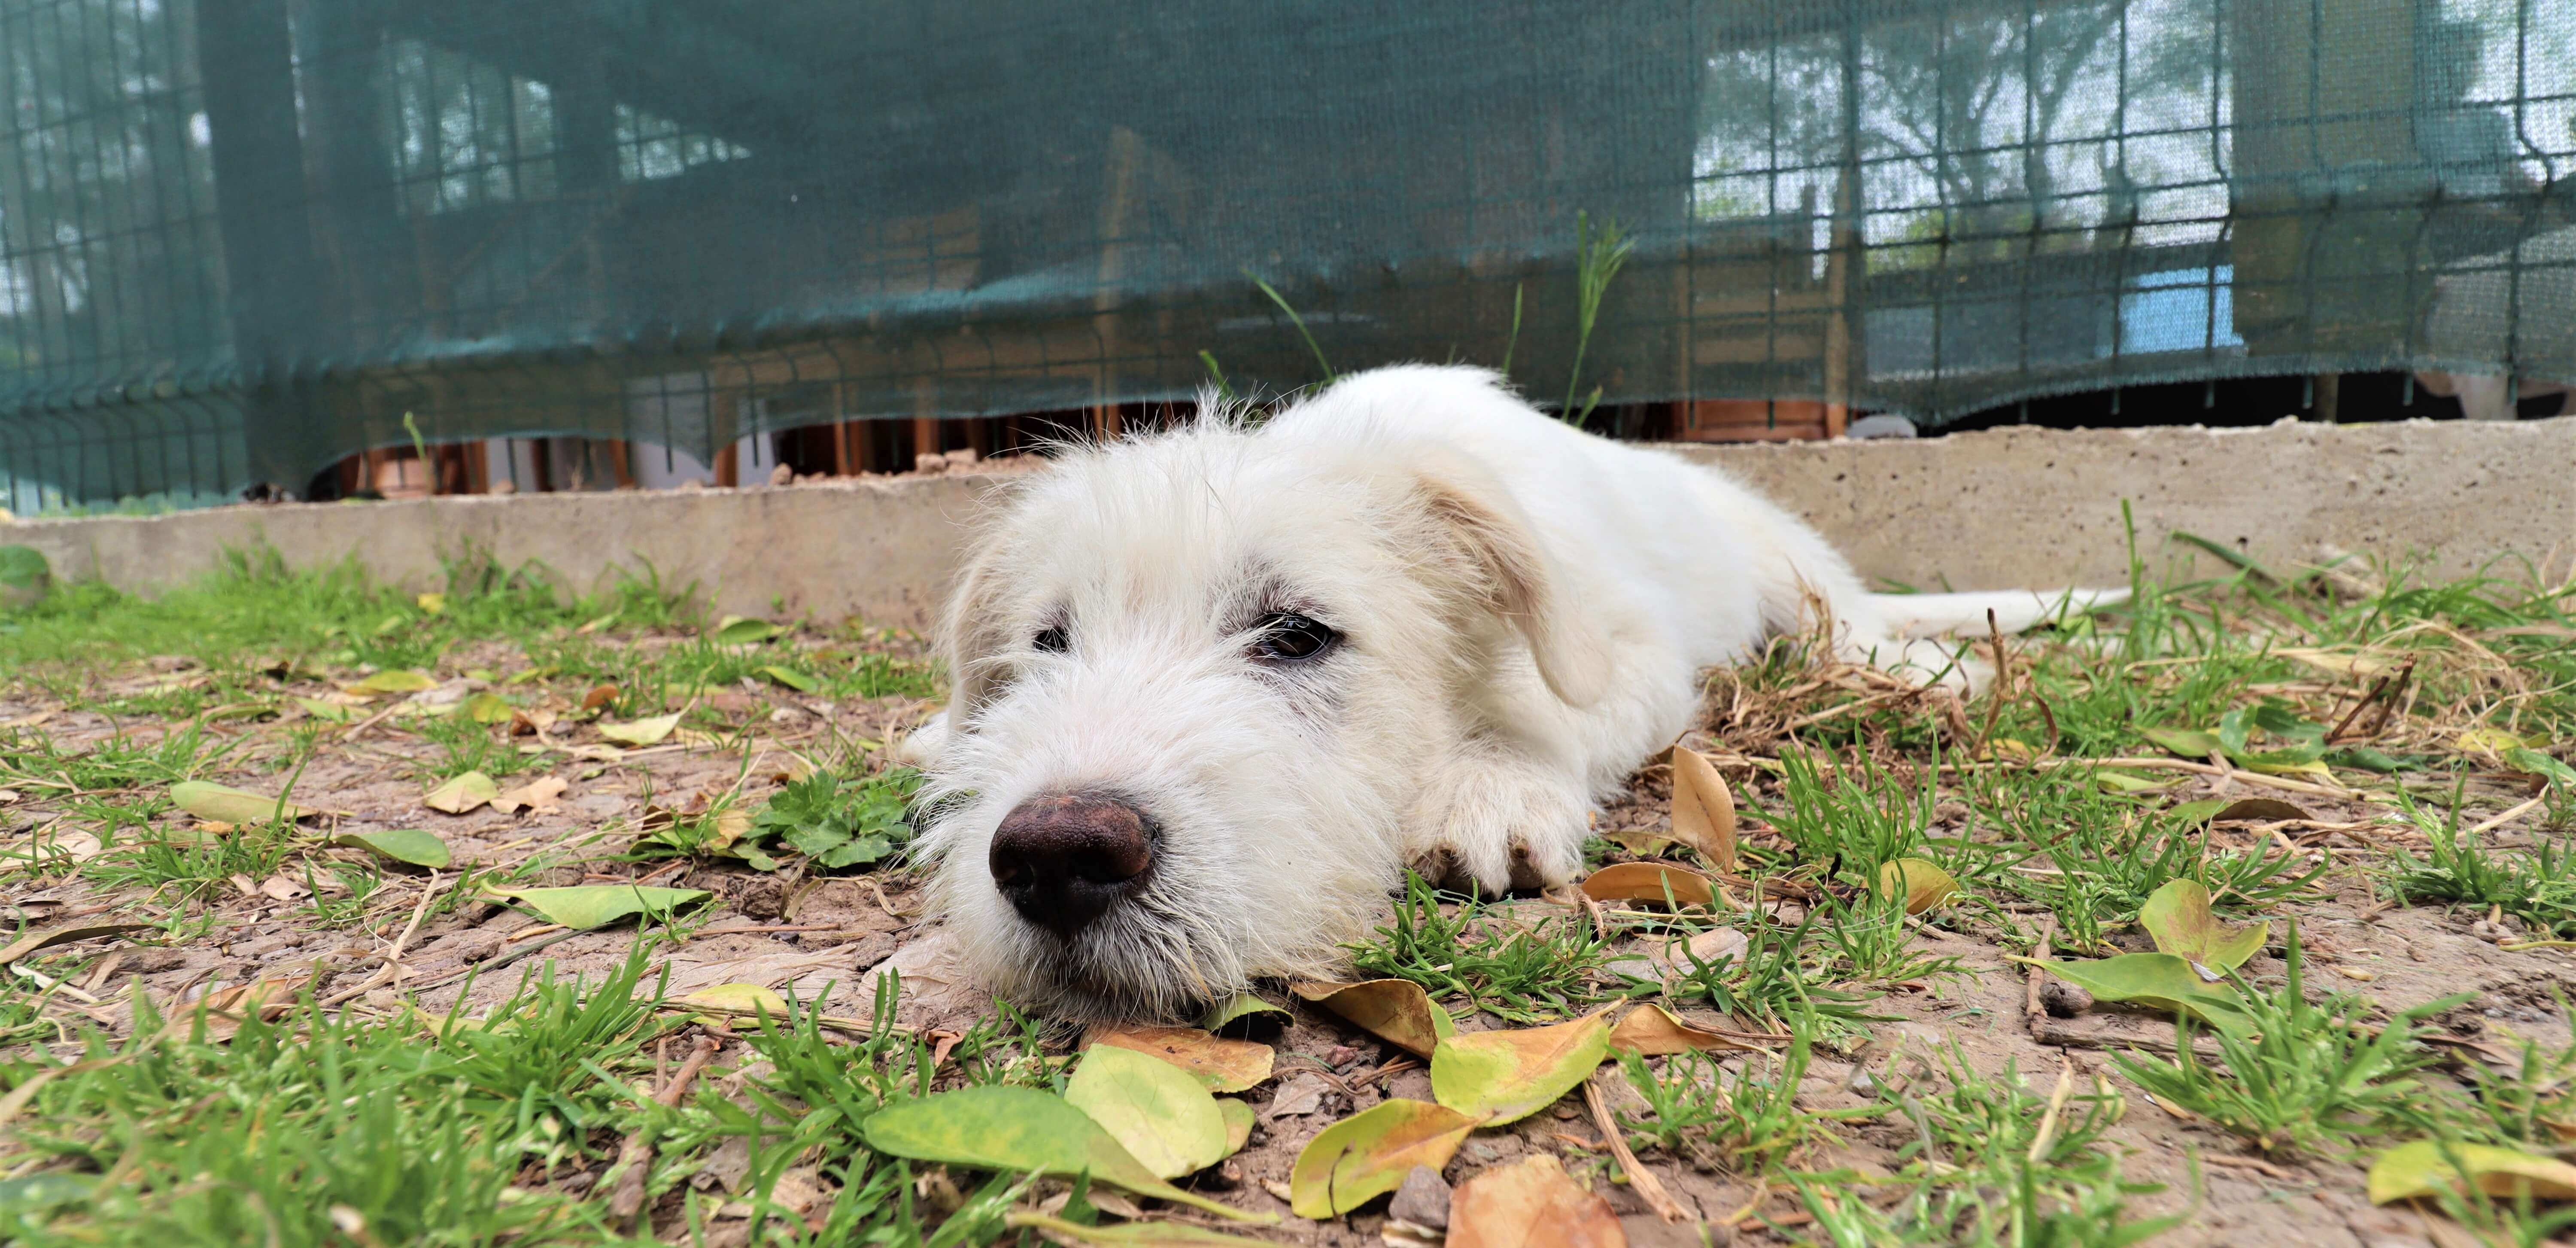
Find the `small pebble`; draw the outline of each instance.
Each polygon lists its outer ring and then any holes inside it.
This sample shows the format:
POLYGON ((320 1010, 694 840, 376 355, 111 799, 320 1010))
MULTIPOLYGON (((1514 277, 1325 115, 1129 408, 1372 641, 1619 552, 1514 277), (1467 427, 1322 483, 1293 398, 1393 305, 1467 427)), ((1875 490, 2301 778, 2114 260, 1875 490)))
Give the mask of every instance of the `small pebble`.
POLYGON ((2042 985, 2040 996, 2042 1005, 2046 1012, 2055 1017, 2073 1017, 2091 1009, 2095 1003, 2091 994, 2083 988, 2052 979, 2042 985))
POLYGON ((1436 1230, 1445 1230, 1448 1225, 1452 1194, 1450 1186, 1432 1169, 1417 1164, 1408 1172, 1388 1208, 1390 1217, 1436 1230))

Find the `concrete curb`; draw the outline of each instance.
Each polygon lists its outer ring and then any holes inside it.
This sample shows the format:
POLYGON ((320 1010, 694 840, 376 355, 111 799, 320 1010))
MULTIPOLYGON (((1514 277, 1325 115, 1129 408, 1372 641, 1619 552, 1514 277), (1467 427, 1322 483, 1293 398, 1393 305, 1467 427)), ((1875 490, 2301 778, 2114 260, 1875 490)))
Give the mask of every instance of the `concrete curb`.
MULTIPOLYGON (((2428 574, 2450 580, 2487 567, 2522 580, 2528 567, 2555 585, 2576 574, 2576 417, 2514 423, 2465 422, 2069 431, 2017 428, 1914 441, 1674 446, 1676 454, 1725 467, 1816 524, 1867 575, 1933 589, 2125 583, 2129 556, 2119 505, 2128 500, 2151 571, 2189 575, 2223 571, 2216 559, 2166 540, 2177 529, 2224 543, 2274 567, 2313 562, 2334 552, 2418 562, 2428 574)), ((510 566, 536 560, 583 590, 650 566, 668 586, 698 585, 718 611, 929 625, 986 493, 1003 476, 963 476, 822 482, 798 487, 441 498, 402 502, 231 507, 158 516, 0 523, 0 540, 43 551, 60 579, 94 579, 144 594, 194 581, 218 567, 224 549, 272 546, 294 567, 320 567, 351 558, 378 577, 425 589, 440 583, 441 559, 481 548, 510 566)))

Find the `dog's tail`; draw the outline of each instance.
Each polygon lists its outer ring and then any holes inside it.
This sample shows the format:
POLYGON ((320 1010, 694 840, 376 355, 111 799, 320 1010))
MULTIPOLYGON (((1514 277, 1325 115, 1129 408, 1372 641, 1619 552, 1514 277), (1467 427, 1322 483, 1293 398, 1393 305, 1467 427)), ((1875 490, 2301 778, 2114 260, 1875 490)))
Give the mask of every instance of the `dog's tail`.
POLYGON ((2069 589, 2049 591, 2016 590, 1930 594, 1876 594, 1870 596, 1887 634, 1896 638, 1927 639, 1948 635, 1983 636, 1992 627, 2014 634, 2038 624, 2127 600, 2129 589, 2069 589))

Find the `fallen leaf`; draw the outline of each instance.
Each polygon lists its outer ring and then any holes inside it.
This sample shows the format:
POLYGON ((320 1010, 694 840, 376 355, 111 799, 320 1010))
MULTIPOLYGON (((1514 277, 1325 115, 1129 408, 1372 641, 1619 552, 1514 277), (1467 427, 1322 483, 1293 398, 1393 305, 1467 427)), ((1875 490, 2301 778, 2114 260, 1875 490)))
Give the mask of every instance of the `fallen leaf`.
POLYGON ((1319 1005, 1407 1051, 1426 1059, 1431 1057, 1439 1041, 1454 1032, 1454 1022, 1445 1010, 1433 1003, 1418 984, 1398 979, 1384 979, 1351 984, 1303 982, 1292 985, 1292 991, 1300 998, 1319 1005))
POLYGON ((1708 758, 1696 751, 1676 746, 1671 752, 1672 784, 1671 813, 1674 839, 1695 849, 1720 872, 1734 872, 1737 867, 1735 807, 1729 787, 1708 758))
POLYGON ((1093 1180, 1244 1221, 1271 1222, 1276 1218, 1247 1213, 1173 1186, 1154 1175, 1083 1111, 1055 1096, 1028 1088, 987 1085, 894 1102, 867 1117, 863 1130, 870 1148, 900 1157, 1019 1174, 1034 1172, 1070 1177, 1088 1172, 1093 1180))
POLYGON ((585 712, 596 712, 617 700, 621 692, 620 687, 614 684, 601 684, 593 687, 586 693, 580 704, 580 709, 585 712))
POLYGON ((815 676, 780 665, 767 665, 757 669, 759 674, 782 686, 801 693, 814 693, 822 688, 822 681, 815 676))
POLYGON ((1715 896, 1714 887, 1709 878, 1695 871, 1668 864, 1652 862, 1633 862, 1610 865, 1597 871, 1581 883, 1581 890, 1595 901, 1640 900, 1686 905, 1711 903, 1715 896))
POLYGON ((1222 1097, 1214 1098, 1226 1130, 1225 1148, 1219 1159, 1233 1155, 1245 1147, 1258 1120, 1256 1113, 1248 1103, 1238 1098, 1222 1097))
POLYGON ((1673 837, 1664 832, 1642 829, 1624 829, 1600 833, 1602 837, 1631 854, 1643 857, 1651 856, 1660 851, 1661 847, 1678 843, 1673 837))
POLYGON ((303 696, 294 696, 290 700, 312 717, 334 723, 348 723, 353 717, 348 706, 303 696))
POLYGON ((252 983, 213 991, 183 1007, 191 1017, 202 1017, 205 1040, 219 1043, 228 1041, 253 1017, 274 1022, 292 1008, 296 996, 313 981, 310 975, 300 976, 263 978, 252 983))
POLYGON ((1229 1092, 1251 1088, 1269 1078, 1276 1055, 1268 1045, 1222 1038, 1194 1028, 1174 1027, 1123 1026, 1096 1030, 1090 1037, 1090 1045, 1111 1045, 1150 1056, 1191 1073, 1208 1091, 1229 1092))
POLYGON ((283 875, 273 875, 259 884, 258 893, 274 901, 291 901, 305 894, 307 890, 304 885, 283 875))
POLYGON ((333 843, 354 848, 362 848, 397 861, 436 869, 451 865, 451 850, 443 839, 425 830, 410 829, 343 833, 333 838, 333 843))
POLYGON ((6 965, 35 952, 60 944, 121 934, 152 928, 152 923, 80 920, 60 924, 30 932, 0 948, 0 965, 6 965))
POLYGON ((578 930, 592 930, 633 914, 668 916, 679 909, 708 899, 712 894, 705 890, 609 884, 499 890, 499 895, 524 904, 547 921, 578 930))
POLYGON ((538 814, 556 813, 560 808, 558 799, 568 790, 568 781, 559 776, 549 775, 540 777, 521 787, 498 794, 491 801, 492 807, 504 813, 514 813, 523 808, 538 814))
POLYGON ((2497 728, 2486 726, 2478 726, 2461 731, 2454 740, 2454 748, 2460 752, 2500 756, 2504 751, 2531 747, 2539 743, 2497 728))
POLYGON ((422 798, 423 805, 431 809, 454 815, 461 815, 490 802, 497 796, 497 785, 489 776, 479 771, 469 771, 453 778, 434 789, 422 798))
POLYGON ((488 726, 510 722, 516 713, 516 709, 498 695, 488 692, 477 692, 466 698, 463 704, 463 713, 474 722, 488 726))
POLYGON ((1955 878, 1938 865, 1923 859, 1908 857, 1890 861, 1882 865, 1877 880, 1879 894, 1884 897, 1903 896, 1906 915, 1918 915, 1964 895, 1955 878))
POLYGON ((670 1004, 697 1007, 755 1020, 763 1013, 784 1027, 792 1017, 788 1001, 776 991, 762 984, 736 982, 719 984, 687 993, 673 1000, 670 1004))
POLYGON ((1294 1020, 1290 1012, 1252 993, 1241 993, 1211 1008, 1200 1024, 1210 1032, 1219 1031, 1233 1022, 1274 1022, 1281 1026, 1291 1025, 1294 1020))
POLYGON ((1228 1131, 1223 1113, 1201 1082, 1180 1066, 1122 1046, 1103 1044, 1088 1049, 1065 1088, 1064 1099, 1091 1117, 1156 1177, 1170 1179, 1197 1172, 1223 1158, 1228 1131))
POLYGON ((1634 1053, 1640 1056, 1660 1056, 1689 1051, 1727 1049, 1759 1051, 1757 1046, 1694 1026, 1658 1004, 1648 1003, 1631 1010, 1611 1031, 1607 1041, 1609 1049, 1634 1053))
POLYGON ((273 818, 293 821, 319 813, 311 808, 205 781, 185 781, 171 786, 170 797, 175 804, 200 820, 238 824, 264 823, 273 818))
POLYGON ((1606 1199, 1572 1180, 1553 1153, 1538 1153, 1509 1165, 1493 1167, 1459 1185, 1453 1192, 1446 1243, 1449 1248, 1626 1248, 1626 1234, 1606 1199))
POLYGON ((2368 1195, 2374 1204, 2433 1194, 2445 1186, 2457 1190, 2464 1173, 2484 1194, 2507 1199, 2576 1200, 2576 1167, 2560 1160, 2493 1145, 2454 1143, 2449 1146, 2453 1158, 2445 1158, 2440 1142, 2423 1140, 2400 1145, 2381 1155, 2368 1171, 2368 1195))
POLYGON ((1319 1111, 1331 1087, 1322 1077, 1310 1071, 1300 1073, 1277 1090, 1266 1110, 1266 1116, 1273 1119, 1311 1114, 1319 1111))
POLYGON ((716 626, 706 634, 707 639, 717 644, 754 644, 772 639, 785 631, 782 627, 757 618, 727 615, 721 618, 716 626))
POLYGON ((1431 1061, 1431 1084, 1439 1104, 1475 1116, 1489 1125, 1505 1125, 1543 1109, 1587 1078, 1605 1057, 1611 1026, 1605 1014, 1597 1013, 1575 1021, 1546 1027, 1454 1035, 1439 1042, 1431 1061))
POLYGON ((2222 743, 2215 733, 2203 730, 2164 728, 2149 728, 2141 730, 2141 735, 2154 744, 2176 755, 2198 761, 2205 761, 2211 753, 2222 752, 2222 743))
POLYGON ((370 697, 382 694, 398 693, 407 694, 437 688, 439 683, 426 673, 413 669, 387 669, 342 686, 343 692, 370 697))
POLYGON ((2531 748, 2515 747, 2502 751, 2501 760, 2517 772, 2542 778, 2544 782, 2558 786, 2571 792, 2576 792, 2576 768, 2531 748))
POLYGON ((1405 1099, 1391 1099, 1324 1129, 1306 1145, 1295 1161, 1290 1181, 1291 1207, 1299 1217, 1320 1220, 1347 1214, 1378 1195, 1394 1190, 1415 1165, 1443 1169, 1466 1137, 1483 1119, 1440 1105, 1405 1099))
POLYGON ((2096 787, 2108 793, 2122 795, 2155 792, 2172 787, 2175 781, 2156 779, 2113 768, 2097 768, 2092 773, 2092 779, 2096 787))
POLYGON ((2214 917, 2210 892, 2196 880, 2177 877, 2157 889, 2142 906, 2138 919, 2162 953, 2173 954, 2212 971, 2234 970, 2262 948, 2268 933, 2268 921, 2240 928, 2221 923, 2214 917))
POLYGON ((624 723, 601 723, 597 729, 603 738, 627 745, 640 747, 654 745, 669 737, 679 724, 681 714, 675 713, 624 723))
POLYGON ((2040 961, 2015 956, 2010 960, 2036 966, 2090 992, 2098 1001, 2134 1003, 2167 1010, 2188 1012, 2211 1027, 2243 1040, 2253 1033, 2235 992, 2225 983, 2211 983, 2196 972, 2188 960, 2169 953, 2125 953, 2114 957, 2079 963, 2040 961))
POLYGON ((446 606, 446 595, 442 592, 424 592, 416 595, 415 603, 424 613, 434 615, 442 614, 446 606))
POLYGON ((2307 811, 2292 803, 2274 798, 2257 797, 2237 800, 2224 805, 2210 816, 2209 822, 2306 820, 2311 817, 2307 811))

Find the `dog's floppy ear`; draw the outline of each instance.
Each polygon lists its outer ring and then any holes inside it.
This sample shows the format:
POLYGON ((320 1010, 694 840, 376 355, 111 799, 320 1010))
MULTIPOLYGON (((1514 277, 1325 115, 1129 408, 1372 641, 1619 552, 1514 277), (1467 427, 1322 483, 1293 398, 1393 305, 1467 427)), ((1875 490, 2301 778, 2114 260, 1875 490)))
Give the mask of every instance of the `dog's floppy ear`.
POLYGON ((1507 490, 1487 472, 1465 464, 1445 463, 1423 469, 1414 484, 1413 499, 1427 517, 1443 562, 1460 574, 1457 587, 1484 607, 1505 616, 1521 634, 1545 683, 1561 701, 1576 707, 1589 706, 1604 694, 1610 679, 1610 658, 1601 640, 1583 624, 1565 575, 1539 542, 1531 522, 1507 490))
POLYGON ((1008 672, 996 658, 1011 642, 1002 602, 1001 549, 1000 535, 988 532, 976 545, 947 603, 940 632, 942 657, 949 667, 953 687, 950 720, 951 729, 960 727, 998 692, 1008 672))

